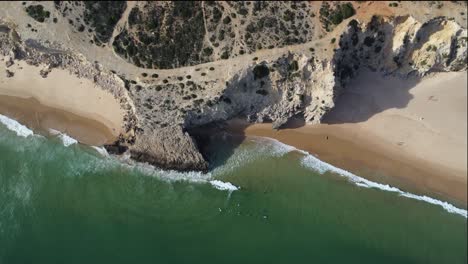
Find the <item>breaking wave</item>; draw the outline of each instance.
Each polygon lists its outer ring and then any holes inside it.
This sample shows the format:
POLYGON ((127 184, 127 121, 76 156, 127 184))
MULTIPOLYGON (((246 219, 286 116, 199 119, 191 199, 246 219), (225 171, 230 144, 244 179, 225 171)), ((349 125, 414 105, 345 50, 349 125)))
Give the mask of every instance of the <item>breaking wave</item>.
POLYGON ((351 182, 360 187, 369 188, 376 188, 385 191, 397 193, 400 196, 409 198, 440 206, 448 212, 460 215, 466 218, 468 218, 467 210, 459 208, 447 202, 439 200, 423 195, 418 195, 403 191, 397 188, 392 186, 371 181, 356 175, 343 169, 336 167, 317 158, 308 152, 283 143, 275 139, 260 137, 252 137, 263 147, 273 144, 274 146, 271 150, 271 155, 282 155, 294 151, 298 152, 304 155, 301 161, 301 165, 322 174, 326 172, 331 172, 347 178, 351 182), (272 143, 269 144, 265 143, 268 141, 272 143))
POLYGON ((14 132, 19 136, 23 137, 27 137, 30 136, 34 134, 32 130, 21 124, 15 120, 0 114, 0 123, 4 124, 8 129, 14 132))
POLYGON ((442 201, 423 195, 418 195, 403 191, 397 188, 392 186, 371 181, 358 176, 350 172, 340 168, 338 168, 330 164, 320 160, 314 156, 305 151, 297 150, 305 154, 300 163, 305 167, 310 168, 322 174, 328 171, 339 175, 347 178, 351 182, 360 187, 369 188, 374 188, 379 189, 385 191, 397 193, 401 196, 413 199, 422 201, 443 207, 447 212, 457 214, 467 218, 467 210, 455 207, 455 206, 447 202, 442 201))
MULTIPOLYGON (((440 206, 449 213, 453 213, 468 218, 466 210, 457 207, 447 202, 442 201, 423 195, 412 194, 386 184, 377 183, 363 178, 343 169, 334 166, 319 159, 307 152, 296 148, 273 139, 261 137, 251 137, 248 143, 255 145, 255 148, 241 147, 237 148, 224 165, 218 167, 207 173, 197 172, 193 171, 189 172, 181 172, 170 170, 164 170, 156 167, 149 164, 136 162, 130 159, 128 155, 102 161, 100 165, 93 163, 92 168, 97 169, 102 168, 112 164, 119 166, 125 166, 132 170, 136 170, 144 174, 156 177, 162 180, 171 182, 184 181, 196 183, 209 184, 213 187, 219 190, 226 190, 230 192, 241 189, 229 182, 224 182, 219 179, 221 175, 262 157, 269 156, 280 157, 293 151, 301 152, 304 156, 301 159, 301 165, 322 174, 326 172, 331 172, 346 178, 357 186, 367 188, 374 188, 390 192, 396 193, 400 196, 425 202, 431 204, 440 206)), ((9 130, 14 131, 19 137, 28 137, 35 134, 33 131, 13 119, 0 115, 0 123, 4 124, 9 130)), ((50 133, 59 137, 65 147, 78 143, 78 141, 65 134, 51 128, 50 133)), ((91 147, 103 156, 108 156, 107 151, 101 147, 91 147)), ((76 164, 76 171, 79 171, 79 164, 76 164)))
POLYGON ((66 134, 54 129, 49 128, 49 133, 58 137, 62 142, 65 147, 67 147, 74 144, 77 144, 78 142, 77 140, 71 137, 66 134))
POLYGON ((235 191, 239 189, 239 187, 237 187, 229 182, 224 182, 217 180, 214 180, 210 181, 211 185, 217 189, 220 190, 235 191))

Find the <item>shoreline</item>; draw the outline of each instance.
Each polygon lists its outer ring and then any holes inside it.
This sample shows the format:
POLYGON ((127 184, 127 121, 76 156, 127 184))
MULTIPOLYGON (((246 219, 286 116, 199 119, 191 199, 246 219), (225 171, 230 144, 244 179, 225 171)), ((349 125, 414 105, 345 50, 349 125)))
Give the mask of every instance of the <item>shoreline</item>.
POLYGON ((227 130, 241 136, 260 136, 272 138, 315 155, 321 160, 366 178, 396 186, 403 186, 406 190, 416 193, 429 194, 467 207, 467 91, 466 86, 467 72, 456 72, 432 74, 418 80, 409 79, 405 80, 396 77, 379 75, 365 70, 352 81, 337 101, 334 108, 324 117, 322 124, 308 125, 298 119, 292 118, 285 127, 277 131, 273 130, 271 124, 250 124, 245 121, 238 119, 227 122, 227 130))
POLYGON ((113 143, 117 138, 111 129, 101 122, 78 115, 72 112, 64 111, 64 110, 43 105, 34 98, 27 98, 27 99, 11 96, 0 95, 0 114, 4 115, 26 126, 30 129, 37 133, 45 135, 51 135, 51 129, 59 131, 69 136, 86 145, 95 146, 99 146, 113 143))
POLYGON ((236 119, 227 122, 226 131, 235 135, 247 137, 263 137, 270 138, 304 151, 308 152, 321 160, 334 166, 351 172, 366 179, 404 189, 409 192, 421 195, 427 195, 467 208, 466 189, 466 182, 454 176, 454 172, 417 159, 392 155, 393 153, 384 147, 371 143, 356 143, 349 139, 349 128, 332 125, 313 125, 296 128, 287 128, 276 131, 272 129, 270 123, 254 124, 248 124, 245 120, 236 119))
MULTIPOLYGON (((227 122, 228 131, 245 136, 260 136, 272 138, 315 155, 321 160, 371 180, 396 186, 403 186, 410 192, 438 197, 467 207, 466 142, 466 106, 460 108, 459 103, 466 105, 466 87, 459 83, 466 83, 466 73, 441 73, 428 77, 417 83, 390 77, 377 76, 373 73, 365 72, 349 84, 348 92, 341 96, 335 107, 325 119, 326 124, 305 125, 293 120, 283 129, 275 131, 266 123, 252 125, 238 119, 227 122), (454 80, 453 89, 442 86, 454 80), (426 146, 429 142, 434 145, 432 150, 426 146), (454 111, 453 106, 459 107, 454 111)), ((31 66, 21 61, 9 68, 16 73, 11 77, 0 77, 0 113, 12 118, 36 130, 48 133, 50 128, 63 132, 83 143, 96 146, 113 143, 122 132, 123 110, 114 96, 98 87, 90 80, 77 77, 61 69, 53 69, 45 79, 40 74, 40 67, 31 66)))

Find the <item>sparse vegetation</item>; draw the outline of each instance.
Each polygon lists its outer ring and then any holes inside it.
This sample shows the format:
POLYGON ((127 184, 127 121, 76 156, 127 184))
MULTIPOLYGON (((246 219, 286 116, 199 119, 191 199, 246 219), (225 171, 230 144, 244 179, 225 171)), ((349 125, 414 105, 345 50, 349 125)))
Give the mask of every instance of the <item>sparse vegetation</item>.
POLYGON ((320 11, 320 19, 324 27, 327 31, 331 31, 331 25, 336 25, 340 24, 343 20, 348 18, 354 15, 355 11, 351 3, 336 4, 333 10, 328 2, 323 2, 320 11))
POLYGON ((50 17, 50 12, 44 9, 45 8, 41 5, 31 5, 27 7, 26 6, 25 10, 28 14, 31 17, 37 21, 41 23, 45 21, 46 19, 50 17))
POLYGON ((223 20, 223 23, 226 24, 230 24, 231 23, 231 19, 230 16, 226 16, 223 20))
POLYGON ((84 1, 85 8, 83 22, 93 28, 95 32, 95 37, 94 42, 98 44, 108 42, 112 34, 114 28, 120 18, 126 7, 126 2, 116 1, 84 1))
POLYGON ((427 53, 428 52, 431 51, 435 51, 433 52, 437 51, 437 47, 434 45, 428 45, 426 48, 427 53))
POLYGON ((289 64, 288 69, 289 72, 293 72, 298 71, 299 68, 298 63, 295 59, 294 61, 293 61, 289 64))
POLYGON ((268 66, 264 64, 259 64, 261 65, 256 65, 253 69, 254 77, 255 81, 257 79, 261 79, 269 75, 270 72, 268 66))
POLYGON ((229 57, 229 52, 225 50, 225 52, 224 50, 220 57, 222 59, 228 59, 229 57))
POLYGON ((124 30, 116 38, 113 44, 114 50, 121 56, 134 63, 137 67, 167 69, 207 62, 214 51, 206 46, 203 50, 203 40, 205 32, 205 27, 203 19, 203 15, 200 2, 190 2, 174 1, 162 10, 157 2, 153 2, 147 3, 144 12, 138 8, 133 8, 129 15, 129 29, 124 30), (168 15, 161 15, 162 12, 168 15))
POLYGON ((205 56, 211 56, 213 52, 213 49, 211 47, 207 47, 203 49, 203 52, 205 56))

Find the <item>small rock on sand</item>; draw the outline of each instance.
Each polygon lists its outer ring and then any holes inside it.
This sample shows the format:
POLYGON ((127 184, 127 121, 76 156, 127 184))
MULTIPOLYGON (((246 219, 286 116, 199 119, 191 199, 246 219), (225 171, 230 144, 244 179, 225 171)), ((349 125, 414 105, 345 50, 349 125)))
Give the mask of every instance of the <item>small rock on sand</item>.
POLYGON ((14 76, 14 72, 7 70, 6 71, 6 77, 9 78, 14 76))
POLYGON ((13 65, 14 63, 14 62, 10 57, 5 63, 5 64, 7 68, 13 65))
POLYGON ((44 70, 43 68, 41 71, 40 69, 40 75, 44 78, 45 78, 49 75, 47 74, 51 71, 48 69, 44 70))

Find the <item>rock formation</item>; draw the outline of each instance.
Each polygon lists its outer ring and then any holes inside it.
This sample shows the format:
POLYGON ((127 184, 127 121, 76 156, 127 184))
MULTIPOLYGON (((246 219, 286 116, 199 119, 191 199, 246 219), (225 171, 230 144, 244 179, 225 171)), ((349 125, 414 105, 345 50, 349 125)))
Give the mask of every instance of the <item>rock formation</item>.
MULTIPOLYGON (((199 126, 243 116, 252 122, 272 122, 274 128, 281 128, 292 116, 302 116, 306 123, 319 123, 324 115, 331 109, 348 82, 363 68, 406 77, 411 74, 422 76, 430 72, 467 70, 467 30, 453 19, 442 17, 417 18, 408 14, 396 15, 375 15, 370 18, 356 16, 352 5, 317 7, 318 3, 277 3, 269 2, 261 3, 203 2, 186 4, 176 3, 142 3, 130 2, 113 6, 105 13, 98 2, 82 3, 59 2, 54 4, 44 3, 40 18, 29 19, 30 23, 56 25, 69 37, 53 35, 43 29, 18 25, 21 21, 0 21, 0 52, 9 60, 24 60, 29 64, 44 67, 43 78, 52 68, 60 67, 80 77, 94 80, 99 87, 112 92, 127 112, 125 119, 126 132, 114 146, 107 147, 115 152, 129 151, 133 158, 166 168, 184 170, 207 170, 209 166, 200 152, 196 142, 187 131, 199 126), (321 28, 314 27, 314 23, 327 23, 321 28)), ((5 6, 1 12, 22 12, 15 7, 5 6)))

